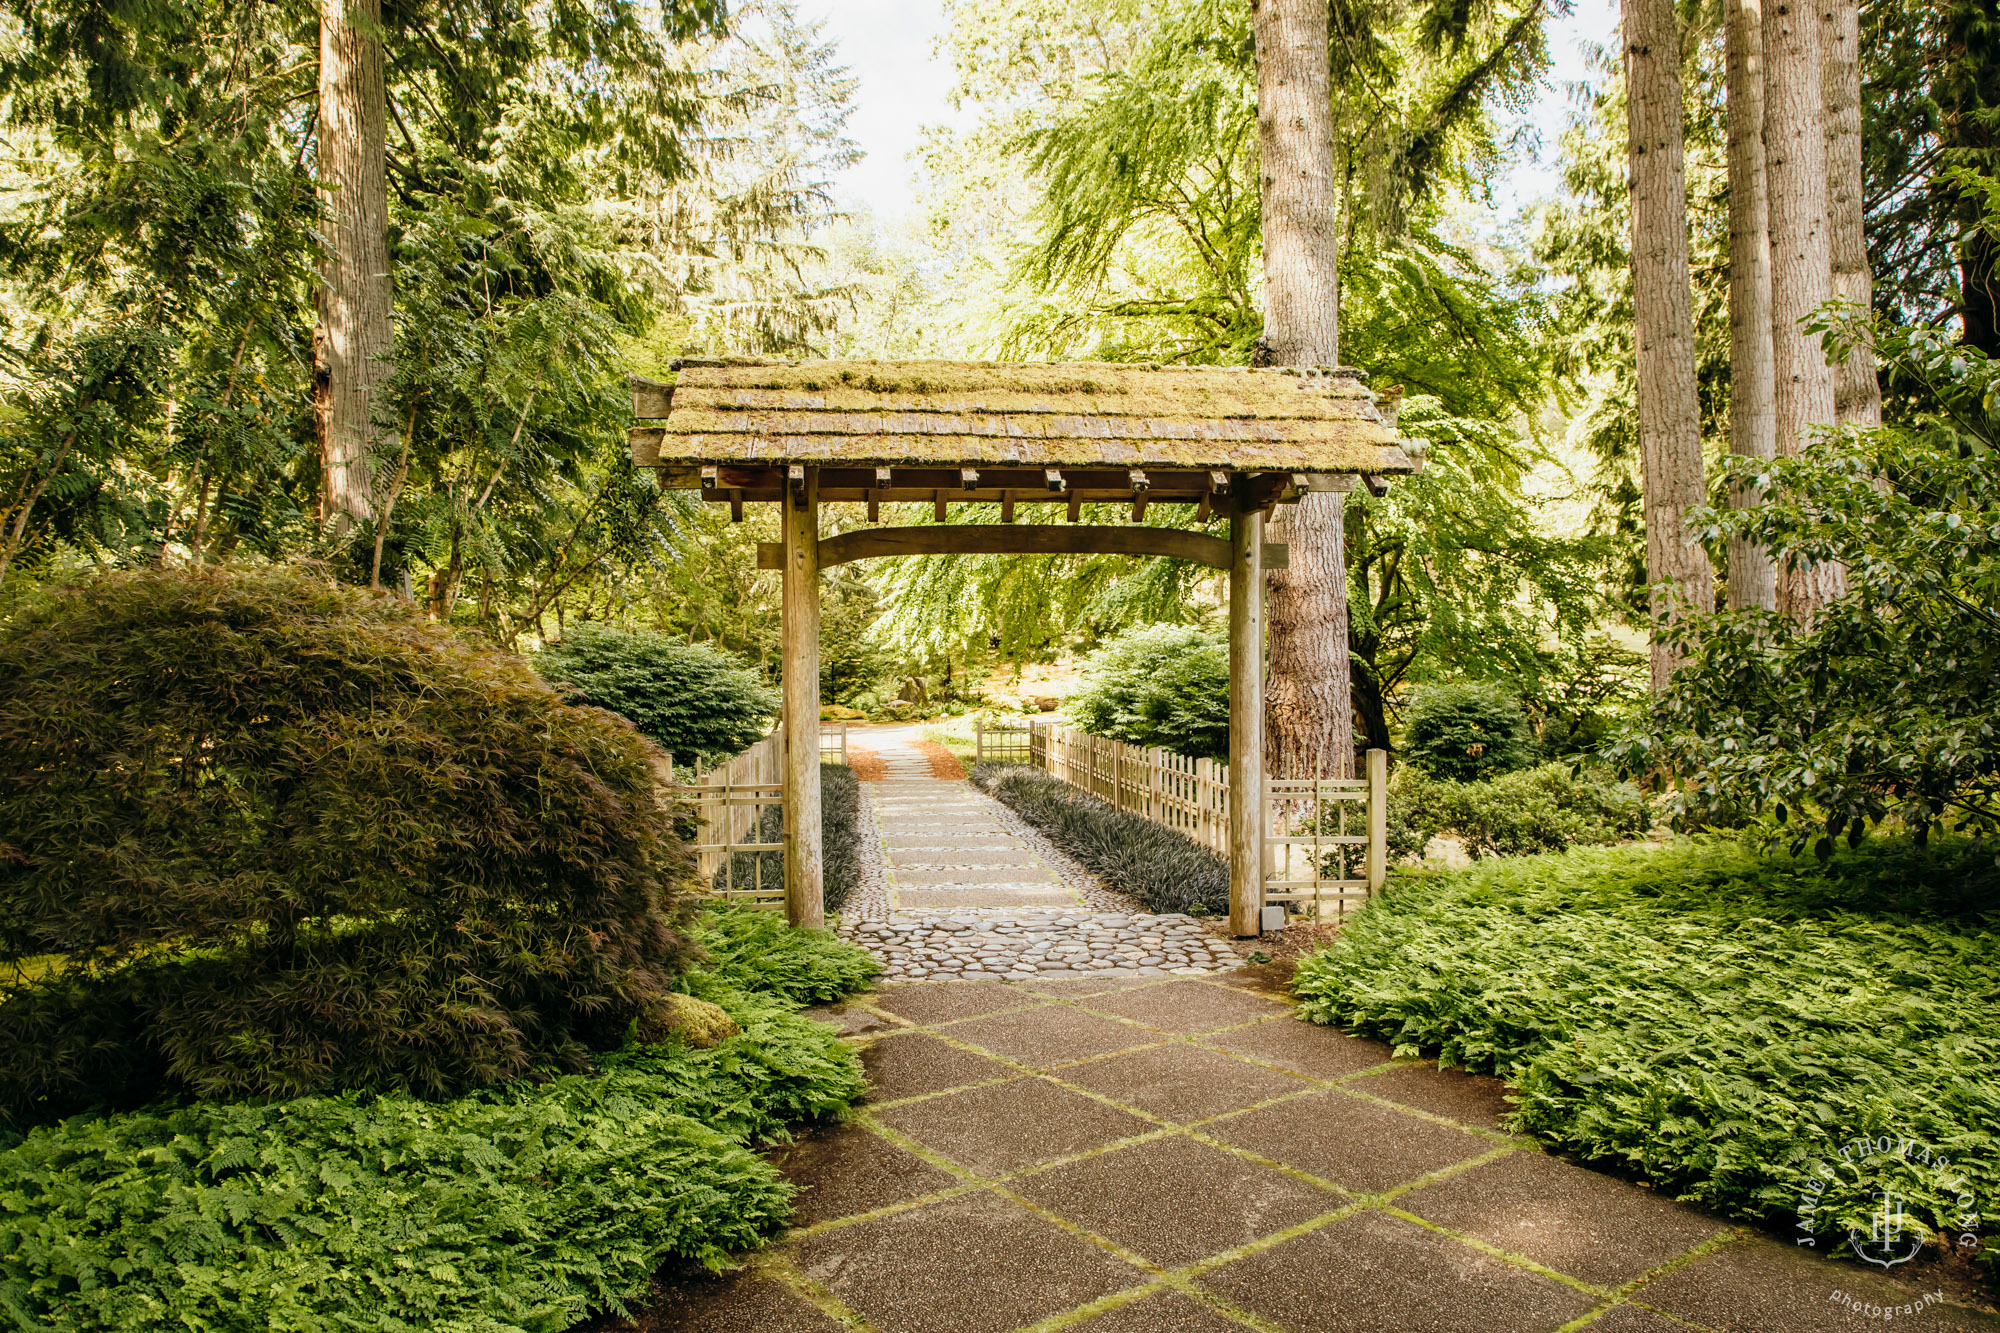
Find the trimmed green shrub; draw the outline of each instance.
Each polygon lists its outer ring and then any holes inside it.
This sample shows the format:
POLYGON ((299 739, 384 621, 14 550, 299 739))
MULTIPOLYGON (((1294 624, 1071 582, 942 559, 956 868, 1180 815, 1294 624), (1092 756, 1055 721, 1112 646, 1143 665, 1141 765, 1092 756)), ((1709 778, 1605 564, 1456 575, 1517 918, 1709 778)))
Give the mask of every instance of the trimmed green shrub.
POLYGON ((1866 1223, 1878 1190, 1891 1187, 1921 1224, 1940 1230, 1964 1216, 1953 1180, 1961 1172, 1983 1218, 2000 1213, 2000 877, 1990 847, 1964 843, 1920 857, 1906 843, 1838 855, 1824 868, 1813 858, 1761 857, 1733 843, 1614 848, 1494 861, 1460 872, 1402 874, 1323 951, 1301 964, 1294 986, 1307 1015, 1508 1079, 1520 1089, 1514 1124, 1557 1149, 1652 1179, 1677 1195, 1749 1221, 1792 1228, 1808 1177, 1825 1161, 1834 1175, 1817 1197, 1821 1249, 1866 1223), (1839 1155, 1853 1139, 1887 1135, 1931 1146, 1953 1165, 1839 1155))
POLYGON ((1435 780, 1411 764, 1399 765, 1390 783, 1389 840, 1392 857, 1420 855, 1431 839, 1441 833, 1460 837, 1471 857, 1522 855, 1563 850, 1573 846, 1624 842, 1643 836, 1650 826, 1650 810, 1645 794, 1601 767, 1576 770, 1568 763, 1550 763, 1476 783, 1435 780))
POLYGON ((302 568, 171 570, 148 567, 46 592, 0 630, 0 960, 42 959, 33 981, 0 989, 0 1116, 48 1118, 96 1104, 136 1105, 171 1087, 209 1098, 396 1086, 433 1096, 549 1065, 579 1067, 586 1049, 615 1046, 666 989, 688 948, 665 914, 690 865, 655 788, 653 747, 620 718, 564 703, 518 658, 461 638, 392 597, 333 585, 302 568))
POLYGON ((1087 660, 1084 667, 1085 686, 1068 700, 1068 714, 1087 732, 1197 758, 1226 761, 1228 752, 1228 645, 1226 635, 1193 627, 1158 624, 1129 630, 1110 640, 1087 660))
MULTIPOLYGON (((822 823, 821 827, 823 906, 828 913, 840 911, 859 882, 862 872, 859 815, 859 782, 851 768, 840 764, 821 764, 822 823)), ((782 883, 782 854, 774 853, 744 853, 733 855, 728 871, 728 881, 740 887, 760 883, 771 885, 782 883)), ((759 816, 758 841, 780 843, 783 835, 782 811, 776 807, 766 807, 759 816)), ((725 885, 725 871, 718 868, 710 887, 720 890, 725 885)))
POLYGON ((1534 760, 1528 726, 1515 693, 1482 683, 1426 686, 1417 691, 1406 717, 1404 757, 1434 777, 1451 781, 1468 782, 1491 778, 1526 767, 1534 760))
POLYGON ((641 1296, 661 1263, 677 1258, 719 1267, 730 1254, 772 1239, 788 1219, 790 1187, 753 1149, 799 1123, 839 1115, 865 1088, 857 1056, 827 1028, 787 1011, 802 993, 829 999, 871 974, 867 955, 822 933, 794 932, 767 914, 717 908, 695 930, 711 961, 689 981, 731 1011, 743 1032, 713 1049, 636 1044, 606 1058, 602 1072, 511 1084, 443 1103, 358 1095, 156 1109, 40 1128, 0 1154, 0 1303, 19 1325, 59 1333, 147 1333, 160 1328, 331 1330, 432 1329, 556 1333, 641 1296))
POLYGON ((586 623, 566 632, 564 639, 533 655, 533 665, 546 679, 572 691, 576 701, 610 710, 630 720, 639 730, 673 754, 676 764, 708 766, 741 752, 767 733, 778 710, 778 695, 757 672, 727 652, 710 644, 693 644, 655 632, 586 623))
POLYGON ((1185 836, 1136 815, 1120 811, 1042 771, 1017 764, 986 763, 973 768, 969 777, 977 786, 1026 818, 1063 850, 1111 885, 1143 901, 1151 911, 1220 915, 1228 913, 1228 872, 1226 860, 1185 836))

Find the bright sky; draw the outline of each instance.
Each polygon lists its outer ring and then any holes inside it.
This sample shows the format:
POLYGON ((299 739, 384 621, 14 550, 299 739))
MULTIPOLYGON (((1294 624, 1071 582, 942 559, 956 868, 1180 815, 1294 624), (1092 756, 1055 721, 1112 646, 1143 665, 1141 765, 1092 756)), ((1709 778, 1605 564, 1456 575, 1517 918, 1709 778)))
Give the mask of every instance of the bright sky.
MULTIPOLYGON (((944 26, 941 0, 800 0, 801 14, 826 20, 826 35, 839 43, 842 59, 859 78, 856 108, 847 129, 866 156, 838 182, 842 204, 851 207, 867 204, 885 222, 906 214, 913 207, 911 153, 918 145, 922 126, 951 123, 957 119, 948 102, 953 75, 947 61, 933 56, 933 47, 944 26)), ((1554 22, 1552 83, 1524 118, 1535 126, 1542 141, 1541 161, 1521 161, 1495 192, 1501 200, 1522 202, 1555 191, 1553 167, 1557 138, 1571 103, 1567 85, 1588 78, 1582 43, 1608 41, 1617 29, 1617 0, 1576 0, 1576 14, 1554 22)))

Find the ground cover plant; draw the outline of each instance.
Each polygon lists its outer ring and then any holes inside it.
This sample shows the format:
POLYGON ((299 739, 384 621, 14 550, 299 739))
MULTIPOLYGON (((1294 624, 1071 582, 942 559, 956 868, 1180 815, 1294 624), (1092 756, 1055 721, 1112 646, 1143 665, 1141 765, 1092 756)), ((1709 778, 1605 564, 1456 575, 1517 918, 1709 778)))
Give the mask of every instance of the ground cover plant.
POLYGON ((1027 819, 1072 857, 1113 887, 1140 899, 1152 911, 1224 915, 1228 910, 1228 870, 1224 858, 1179 833, 1109 805, 1040 770, 1017 764, 988 763, 975 767, 970 776, 975 785, 1027 819))
POLYGON ((1801 1199, 1816 1199, 1811 1222, 1822 1250, 1837 1244, 1878 1206, 1876 1191, 1893 1187, 1914 1220, 1954 1236, 2000 1214, 2000 886, 1991 847, 1958 843, 1921 857, 1905 841, 1817 859, 1763 856, 1730 841, 1600 849, 1490 862, 1463 871, 1405 874, 1299 970, 1294 986, 1307 1015, 1507 1079, 1518 1087, 1517 1126, 1567 1154, 1656 1181, 1666 1190, 1736 1217, 1795 1232, 1801 1199), (1885 1153, 1849 1161, 1840 1152, 1858 1138, 1911 1140, 1950 1164, 1885 1153), (1808 1188, 1828 1162, 1832 1178, 1808 1188))
POLYGON ((0 1153, 0 1303, 19 1327, 55 1332, 165 1329, 377 1330, 399 1328, 559 1333, 599 1310, 621 1311, 669 1258, 713 1265, 774 1235, 788 1216, 789 1185, 753 1149, 798 1124, 839 1114, 864 1088, 857 1057, 826 1028, 792 1011, 803 1001, 835 998, 867 983, 877 968, 867 955, 822 933, 794 931, 771 914, 719 907, 705 912, 693 931, 707 958, 679 984, 726 1009, 741 1031, 712 1047, 631 1042, 586 1073, 506 1083, 444 1101, 354 1093, 263 1102, 172 1103, 33 1129, 0 1153))
POLYGON ((778 695, 756 671, 725 650, 708 643, 694 643, 655 632, 587 623, 567 632, 561 640, 533 656, 535 669, 581 702, 607 709, 629 719, 639 730, 672 754, 677 765, 706 767, 733 756, 765 736, 778 710, 778 695))
POLYGON ((338 585, 302 566, 179 569, 145 566, 36 593, 0 628, 0 962, 17 966, 0 992, 0 1118, 51 1118, 102 1103, 136 1105, 169 1088, 214 1098, 367 1088, 441 1095, 543 1067, 574 1068, 657 1010, 689 947, 669 918, 691 866, 655 783, 656 748, 614 715, 565 703, 517 657, 429 622, 405 599, 338 585))

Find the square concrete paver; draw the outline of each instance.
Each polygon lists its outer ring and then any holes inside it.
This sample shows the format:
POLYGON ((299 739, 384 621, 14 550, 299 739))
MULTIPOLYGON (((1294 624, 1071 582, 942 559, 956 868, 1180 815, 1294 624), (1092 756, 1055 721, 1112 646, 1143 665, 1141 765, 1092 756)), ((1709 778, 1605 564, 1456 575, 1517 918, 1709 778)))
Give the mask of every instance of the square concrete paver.
POLYGON ((1399 1208, 1590 1283, 1614 1288, 1655 1268, 1726 1228, 1724 1224, 1655 1194, 1536 1152, 1519 1152, 1410 1193, 1398 1200, 1399 1208))
POLYGON ((611 1324, 609 1333, 635 1328, 640 1333, 846 1333, 841 1325, 777 1282, 749 1272, 682 1283, 656 1285, 636 1323, 611 1324))
POLYGON ((1164 1291, 1126 1304, 1072 1326, 1073 1333, 1244 1333, 1245 1325, 1223 1316, 1178 1292, 1164 1291))
POLYGON ((1854 1265, 1826 1260, 1785 1245, 1759 1239, 1729 1245, 1636 1290, 1631 1299, 1724 1333, 1848 1333, 1855 1329, 1889 1327, 1923 1333, 1992 1333, 2000 1328, 2000 1320, 1954 1307, 1939 1305, 1897 1316, 1891 1321, 1866 1316, 1835 1297, 1837 1292, 1865 1305, 1896 1306, 1915 1303, 1921 1293, 1854 1265))
POLYGON ((1234 1248, 1334 1210, 1347 1201, 1342 1196, 1187 1138, 1176 1136, 1114 1150, 1020 1179, 1009 1186, 1018 1194, 1162 1266, 1176 1267, 1234 1248))
POLYGON ((1062 1080, 1180 1124, 1238 1110, 1288 1093, 1308 1091, 1313 1085, 1298 1077, 1265 1068, 1214 1051, 1181 1042, 1111 1056, 1060 1070, 1062 1080))
POLYGON ((1042 998, 1017 988, 995 982, 950 983, 916 983, 884 987, 874 998, 874 1006, 919 1024, 935 1024, 1044 1003, 1042 998))
POLYGON ((942 1029, 955 1040, 964 1041, 1037 1069, 1161 1041, 1159 1034, 1095 1014, 1060 1005, 1044 1005, 1039 1008, 961 1021, 942 1029))
POLYGON ((958 1179, 860 1126, 844 1126, 802 1138, 774 1154, 783 1173, 801 1191, 793 1198, 793 1226, 804 1227, 877 1209, 899 1201, 945 1190, 959 1183, 958 1179))
POLYGON ((798 1245, 799 1267, 883 1333, 1001 1333, 1147 1281, 1147 1274, 1037 1217, 1019 1205, 988 1192, 980 1192, 809 1237, 798 1245))
POLYGON ((1391 1057, 1391 1048, 1386 1044, 1350 1036, 1341 1031, 1282 1016, 1250 1027, 1219 1033, 1205 1039, 1205 1044, 1244 1055, 1315 1078, 1332 1079, 1387 1063, 1391 1057))
POLYGON ((1031 852, 1025 850, 974 848, 957 849, 907 849, 890 852, 887 857, 888 865, 896 868, 933 866, 938 865, 994 868, 1042 868, 1031 852))
POLYGON ((1061 881, 1046 867, 1014 868, 989 868, 917 869, 899 868, 893 871, 893 878, 898 887, 923 887, 989 885, 1058 885, 1061 881))
POLYGON ((1236 1305, 1263 1315, 1292 1333, 1547 1333, 1587 1312, 1595 1302, 1586 1295, 1400 1219, 1366 1211, 1216 1269, 1198 1282, 1236 1305))
POLYGON ((1313 1094, 1211 1122, 1202 1128, 1206 1134, 1360 1193, 1378 1193, 1493 1149, 1493 1142, 1334 1091, 1313 1094))
POLYGON ((1146 1121, 1039 1078, 1024 1078, 1005 1083, 955 1092, 879 1111, 877 1120, 975 1172, 996 1175, 1078 1153, 1121 1139, 1143 1134, 1156 1128, 1146 1121))
POLYGON ((1056 884, 1045 886, 982 885, 974 887, 941 889, 899 888, 896 895, 899 905, 907 909, 958 909, 976 907, 1080 907, 1082 900, 1076 893, 1056 884))
POLYGON ((967 1051, 922 1031, 884 1035, 861 1050, 861 1059, 874 1089, 872 1101, 890 1101, 1018 1076, 1020 1071, 992 1059, 967 1051))
POLYGON ((1402 1065, 1349 1082, 1351 1089, 1484 1129, 1502 1130, 1501 1118, 1512 1109, 1506 1097, 1506 1084, 1497 1078, 1471 1074, 1455 1069, 1441 1069, 1427 1062, 1402 1065))
POLYGON ((1288 1012, 1290 1006, 1250 993, 1197 980, 1178 980, 1089 1001, 1088 1009, 1128 1018, 1152 1028, 1178 1034, 1194 1034, 1242 1024, 1288 1012))

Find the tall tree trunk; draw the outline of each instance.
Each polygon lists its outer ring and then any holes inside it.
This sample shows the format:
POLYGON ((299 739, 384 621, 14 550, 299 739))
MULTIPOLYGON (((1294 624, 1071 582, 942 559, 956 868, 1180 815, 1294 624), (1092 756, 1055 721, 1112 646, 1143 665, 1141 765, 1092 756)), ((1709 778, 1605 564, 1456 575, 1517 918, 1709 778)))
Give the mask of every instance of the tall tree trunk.
POLYGON ((2000 241, 1975 223, 1962 244, 1960 268, 1962 341, 1984 353, 1990 358, 2000 359, 2000 241))
MULTIPOLYGON (((1865 233, 1861 84, 1858 51, 1860 36, 1858 0, 1825 0, 1825 56, 1823 71, 1827 143, 1830 274, 1831 295, 1847 300, 1865 314, 1872 308, 1873 280, 1865 233)), ((1882 401, 1873 344, 1859 345, 1834 368, 1836 418, 1839 423, 1865 428, 1881 425, 1882 401)))
MULTIPOLYGON (((1831 297, 1831 280, 1822 19, 1800 0, 1769 0, 1762 11, 1765 65, 1765 139, 1773 268, 1772 299, 1776 449, 1780 455, 1796 454, 1806 445, 1812 430, 1835 421, 1834 375, 1818 338, 1806 334, 1803 321, 1831 297)), ((1818 607, 1838 596, 1845 582, 1841 566, 1792 563, 1778 573, 1778 609, 1794 619, 1809 619, 1818 607)))
POLYGON ((1660 632, 1687 611, 1713 609, 1713 569, 1705 551, 1687 532, 1685 510, 1706 500, 1698 416, 1686 199, 1679 34, 1674 0, 1623 0, 1628 95, 1628 120, 1638 419, 1649 584, 1653 586, 1652 613, 1656 626, 1652 655, 1652 688, 1663 689, 1680 661, 1660 632))
MULTIPOLYGON (((1265 342, 1275 365, 1332 367, 1339 363, 1338 286, 1339 224, 1330 88, 1328 10, 1324 0, 1252 0, 1258 78, 1261 214, 1266 284, 1265 342)), ((1345 579, 1344 494, 1314 493, 1276 511, 1268 537, 1290 545, 1289 568, 1269 573, 1266 697, 1266 766, 1270 777, 1352 776, 1354 747, 1345 579)))
MULTIPOLYGON (((1730 439, 1732 454, 1769 461, 1775 454, 1774 376, 1771 307, 1771 269, 1765 159, 1761 0, 1724 0, 1727 73, 1727 141, 1730 241, 1729 309, 1731 326, 1730 439)), ((1776 569, 1767 549, 1733 538, 1729 546, 1728 605, 1776 609, 1776 569)), ((1762 502, 1761 492, 1736 486, 1729 497, 1734 508, 1750 508, 1762 502)))
POLYGON ((338 536, 373 517, 369 457, 386 433, 380 423, 382 384, 390 372, 392 299, 387 237, 386 110, 379 0, 321 0, 318 160, 325 241, 314 343, 316 406, 323 472, 320 519, 338 536))

